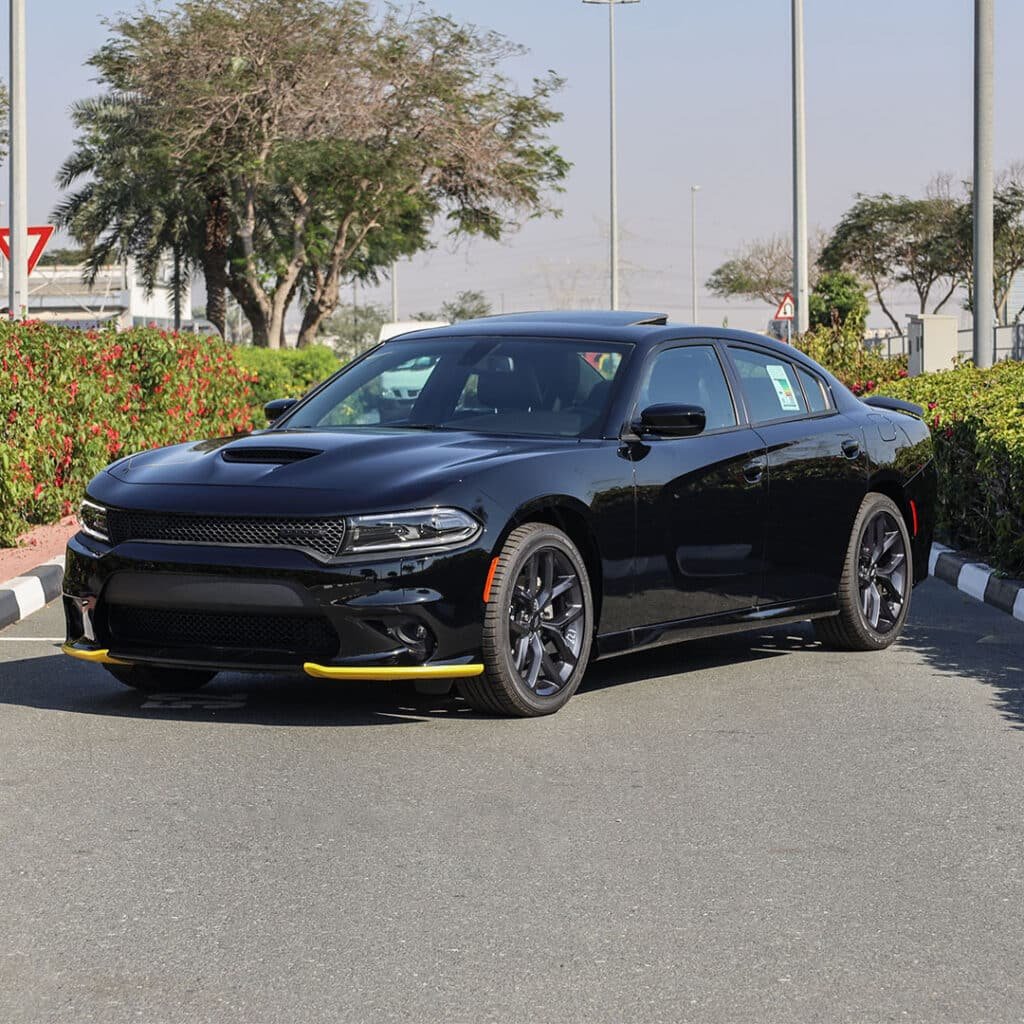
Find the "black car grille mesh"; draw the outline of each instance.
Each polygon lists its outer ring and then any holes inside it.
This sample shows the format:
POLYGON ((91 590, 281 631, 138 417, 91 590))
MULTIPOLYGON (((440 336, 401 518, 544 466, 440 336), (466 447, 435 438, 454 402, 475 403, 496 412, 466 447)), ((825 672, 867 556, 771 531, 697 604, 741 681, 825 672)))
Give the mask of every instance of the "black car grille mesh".
POLYGON ((131 540, 163 541, 200 544, 286 547, 310 551, 324 558, 333 558, 338 552, 345 535, 345 520, 341 518, 330 519, 202 516, 132 511, 109 509, 107 519, 111 541, 115 544, 131 540))
POLYGON ((175 647, 194 649, 225 648, 250 652, 267 651, 293 655, 296 662, 308 659, 329 659, 336 655, 339 645, 338 634, 323 617, 190 611, 173 609, 157 609, 112 605, 107 608, 107 623, 113 646, 175 647))

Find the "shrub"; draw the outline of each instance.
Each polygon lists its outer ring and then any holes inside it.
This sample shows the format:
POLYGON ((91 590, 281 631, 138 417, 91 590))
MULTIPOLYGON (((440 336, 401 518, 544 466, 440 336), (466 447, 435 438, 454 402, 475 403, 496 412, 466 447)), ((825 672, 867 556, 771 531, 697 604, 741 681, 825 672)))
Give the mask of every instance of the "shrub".
POLYGON ((252 429, 252 375, 235 363, 231 349, 216 337, 181 336, 155 329, 79 331, 37 321, 15 323, 0 321, 0 422, 3 442, 0 446, 0 545, 11 545, 27 525, 50 522, 75 510, 89 479, 112 460, 138 450, 200 437, 229 435, 252 429))
MULTIPOLYGON (((260 407, 267 402, 277 398, 300 397, 313 386, 319 383, 338 370, 341 364, 331 349, 324 346, 313 346, 303 349, 285 349, 273 350, 250 347, 238 348, 234 350, 236 362, 257 379, 253 380, 253 405, 260 407)), ((262 413, 255 417, 257 423, 262 424, 262 413)))
POLYGON ((881 385, 907 376, 906 356, 888 358, 876 352, 866 350, 863 344, 862 331, 857 325, 842 326, 833 321, 832 326, 813 329, 795 338, 793 344, 831 372, 857 395, 869 394, 881 385))
POLYGON ((230 348, 215 336, 180 335, 155 329, 80 331, 38 321, 0 323, 0 546, 11 545, 28 525, 51 522, 74 511, 89 479, 112 460, 135 451, 198 438, 230 435, 265 425, 262 403, 276 397, 298 396, 338 369, 339 362, 330 349, 274 350, 230 348))
POLYGON ((1007 361, 985 371, 966 364, 953 369, 884 384, 878 392, 922 405, 932 431, 939 474, 941 525, 954 545, 976 550, 1002 569, 1014 575, 1024 575, 1024 363, 1007 361))

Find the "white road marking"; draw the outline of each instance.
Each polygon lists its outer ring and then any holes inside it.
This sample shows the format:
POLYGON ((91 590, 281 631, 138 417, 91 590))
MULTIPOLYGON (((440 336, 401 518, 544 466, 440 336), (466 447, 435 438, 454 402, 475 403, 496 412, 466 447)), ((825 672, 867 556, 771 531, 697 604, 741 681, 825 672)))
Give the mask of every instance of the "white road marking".
POLYGON ((65 637, 0 637, 0 642, 41 642, 64 643, 65 637))

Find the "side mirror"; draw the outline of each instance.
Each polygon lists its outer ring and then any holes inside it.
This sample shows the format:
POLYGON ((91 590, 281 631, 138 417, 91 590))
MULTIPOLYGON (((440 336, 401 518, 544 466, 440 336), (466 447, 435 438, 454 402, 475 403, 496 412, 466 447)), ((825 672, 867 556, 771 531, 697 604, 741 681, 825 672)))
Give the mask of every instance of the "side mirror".
POLYGON ((701 406, 663 403, 647 407, 642 411, 639 424, 634 427, 640 436, 683 437, 692 436, 702 432, 706 425, 706 412, 701 406))
POLYGON ((296 398, 282 398, 267 402, 264 406, 264 412, 267 418, 268 424, 272 424, 298 403, 296 398))

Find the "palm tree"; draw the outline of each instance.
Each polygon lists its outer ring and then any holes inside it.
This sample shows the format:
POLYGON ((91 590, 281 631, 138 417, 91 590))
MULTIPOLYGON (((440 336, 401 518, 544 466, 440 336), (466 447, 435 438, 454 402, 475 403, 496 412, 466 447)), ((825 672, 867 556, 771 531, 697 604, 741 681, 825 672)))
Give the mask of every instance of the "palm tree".
MULTIPOLYGON (((58 186, 67 191, 78 184, 56 207, 50 219, 86 247, 85 280, 91 284, 103 264, 134 258, 144 287, 151 292, 156 284, 164 258, 169 254, 173 265, 171 285, 175 327, 180 327, 182 300, 192 273, 201 261, 206 224, 207 199, 199 183, 182 176, 155 132, 148 128, 145 108, 130 96, 110 92, 104 96, 76 101, 72 108, 72 120, 79 133, 73 153, 63 162, 57 177, 58 186)), ((208 315, 223 335, 225 324, 208 315)))

